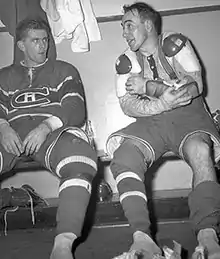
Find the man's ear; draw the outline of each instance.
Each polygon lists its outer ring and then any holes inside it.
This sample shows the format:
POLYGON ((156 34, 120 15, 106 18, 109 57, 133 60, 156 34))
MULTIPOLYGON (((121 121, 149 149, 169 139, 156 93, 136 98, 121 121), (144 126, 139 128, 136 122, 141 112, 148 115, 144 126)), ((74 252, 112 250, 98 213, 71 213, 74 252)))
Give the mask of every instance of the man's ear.
POLYGON ((151 32, 153 30, 154 26, 152 21, 151 20, 147 20, 144 22, 146 30, 149 32, 151 32))
POLYGON ((25 47, 23 41, 19 40, 21 41, 17 41, 17 45, 20 50, 24 52, 25 51, 25 47))

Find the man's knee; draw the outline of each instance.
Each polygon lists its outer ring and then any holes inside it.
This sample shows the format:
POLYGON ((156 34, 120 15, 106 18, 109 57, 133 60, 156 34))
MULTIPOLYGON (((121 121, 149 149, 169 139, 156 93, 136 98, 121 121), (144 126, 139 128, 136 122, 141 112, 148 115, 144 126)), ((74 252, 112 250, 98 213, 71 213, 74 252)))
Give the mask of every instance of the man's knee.
POLYGON ((67 156, 71 154, 83 155, 89 157, 95 161, 97 161, 97 157, 96 152, 90 145, 90 144, 81 138, 69 133, 63 133, 59 138, 55 146, 54 147, 55 152, 59 155, 62 156, 64 155, 67 156))
POLYGON ((56 174, 56 175, 62 179, 69 179, 77 175, 77 178, 84 178, 82 179, 88 178, 85 180, 91 181, 95 175, 97 171, 97 156, 95 150, 84 140, 73 135, 67 134, 63 134, 57 142, 52 151, 49 157, 49 161, 52 169, 56 174))
POLYGON ((184 157, 186 160, 187 161, 192 161, 197 158, 206 159, 211 157, 212 155, 212 142, 208 134, 196 134, 194 137, 193 135, 187 138, 183 146, 182 150, 184 157))
POLYGON ((113 159, 110 166, 113 174, 115 178, 120 174, 127 171, 132 172, 136 172, 140 175, 143 176, 147 169, 147 160, 142 151, 133 141, 127 140, 122 143, 120 147, 115 151, 113 159))

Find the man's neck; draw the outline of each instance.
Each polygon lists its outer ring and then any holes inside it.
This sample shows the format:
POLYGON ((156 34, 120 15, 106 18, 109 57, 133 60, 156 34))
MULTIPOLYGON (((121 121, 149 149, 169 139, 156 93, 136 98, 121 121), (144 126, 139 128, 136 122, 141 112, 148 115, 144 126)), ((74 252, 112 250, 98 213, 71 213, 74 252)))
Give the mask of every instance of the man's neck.
POLYGON ((22 66, 28 67, 29 68, 33 68, 41 66, 45 64, 48 60, 48 57, 45 61, 39 64, 35 64, 37 63, 33 64, 32 62, 32 65, 29 61, 25 60, 24 60, 20 62, 22 66))
POLYGON ((147 56, 153 55, 157 51, 158 47, 158 36, 156 35, 152 37, 149 37, 147 40, 142 46, 139 50, 140 51, 142 55, 147 56))

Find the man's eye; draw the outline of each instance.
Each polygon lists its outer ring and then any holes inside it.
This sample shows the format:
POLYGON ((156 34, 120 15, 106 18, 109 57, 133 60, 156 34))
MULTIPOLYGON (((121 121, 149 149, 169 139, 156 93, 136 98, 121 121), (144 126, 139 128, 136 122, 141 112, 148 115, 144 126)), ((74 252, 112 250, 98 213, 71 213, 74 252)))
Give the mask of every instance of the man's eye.
POLYGON ((127 29, 132 30, 133 29, 133 25, 131 24, 127 24, 127 29))

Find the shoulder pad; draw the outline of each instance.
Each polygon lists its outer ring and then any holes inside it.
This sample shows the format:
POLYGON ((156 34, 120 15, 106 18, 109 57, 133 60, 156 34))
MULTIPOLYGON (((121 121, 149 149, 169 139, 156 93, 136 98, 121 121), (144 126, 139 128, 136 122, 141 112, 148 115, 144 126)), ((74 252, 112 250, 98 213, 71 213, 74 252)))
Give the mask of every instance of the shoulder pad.
POLYGON ((126 54, 121 54, 123 55, 120 55, 116 61, 115 67, 116 69, 117 74, 126 74, 130 72, 132 68, 132 64, 130 60, 126 54))
POLYGON ((188 38, 179 33, 173 33, 175 34, 171 34, 164 39, 162 45, 162 49, 165 55, 165 56, 169 57, 173 57, 174 56, 185 46, 187 39, 188 38))
POLYGON ((141 72, 141 68, 137 59, 137 57, 136 52, 131 51, 129 48, 121 55, 120 55, 116 61, 115 67, 116 69, 117 74, 122 75, 122 74, 135 73, 139 73, 141 72))

